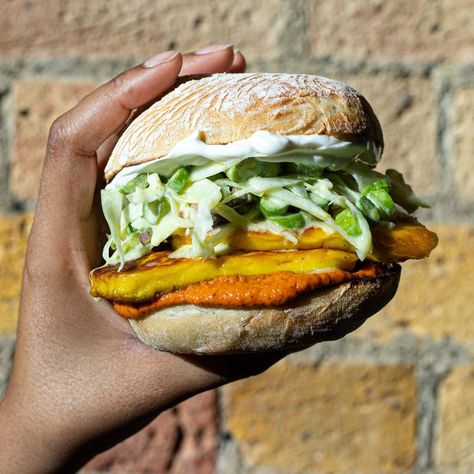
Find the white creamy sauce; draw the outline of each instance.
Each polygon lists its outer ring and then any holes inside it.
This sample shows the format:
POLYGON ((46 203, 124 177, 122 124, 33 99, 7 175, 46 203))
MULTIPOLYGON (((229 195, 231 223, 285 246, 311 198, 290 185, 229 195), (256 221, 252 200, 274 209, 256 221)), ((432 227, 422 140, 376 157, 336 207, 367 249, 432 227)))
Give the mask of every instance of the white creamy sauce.
POLYGON ((156 172, 164 176, 170 176, 177 167, 194 165, 201 166, 212 162, 217 163, 226 162, 230 160, 241 160, 252 157, 264 161, 286 162, 290 161, 308 163, 308 159, 312 159, 313 163, 319 166, 334 169, 342 169, 353 161, 354 157, 361 154, 360 160, 373 167, 380 157, 380 151, 372 141, 357 143, 342 141, 330 136, 320 135, 279 135, 266 131, 258 131, 246 139, 222 145, 211 145, 203 142, 200 131, 196 131, 192 135, 177 143, 168 155, 145 163, 123 168, 105 188, 118 189, 139 174, 156 172))

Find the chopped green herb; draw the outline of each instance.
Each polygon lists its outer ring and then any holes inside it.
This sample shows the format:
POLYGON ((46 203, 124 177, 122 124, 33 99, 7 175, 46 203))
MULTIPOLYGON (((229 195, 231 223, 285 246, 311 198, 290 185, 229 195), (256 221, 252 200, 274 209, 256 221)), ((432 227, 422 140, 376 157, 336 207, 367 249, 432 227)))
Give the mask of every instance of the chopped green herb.
POLYGON ((382 189, 388 191, 391 189, 391 184, 389 179, 388 178, 385 178, 378 180, 365 187, 362 192, 364 196, 368 195, 369 193, 379 189, 382 189))
POLYGON ((291 229, 296 228, 302 228, 305 224, 305 220, 303 214, 300 212, 293 214, 289 214, 282 216, 269 216, 268 219, 273 222, 283 227, 291 229))
POLYGON ((361 196, 356 203, 356 207, 372 222, 377 224, 380 220, 380 215, 378 211, 376 206, 372 202, 372 201, 365 196, 361 196))
POLYGON ((286 163, 285 166, 286 172, 289 174, 294 174, 302 176, 306 176, 316 178, 321 177, 323 170, 319 167, 311 164, 301 163, 286 163))
POLYGON ((313 202, 318 206, 323 209, 323 210, 328 211, 330 200, 322 197, 316 193, 312 192, 308 194, 310 195, 309 196, 312 202, 313 202))
POLYGON ((176 170, 174 174, 170 177, 166 184, 167 188, 177 193, 177 194, 181 193, 186 186, 189 180, 190 174, 186 168, 182 167, 176 170))
POLYGON ((228 178, 236 182, 241 182, 246 181, 252 177, 257 176, 262 176, 266 169, 266 163, 262 161, 257 160, 253 158, 249 158, 240 162, 226 171, 228 178))
POLYGON ((376 206, 381 218, 385 220, 389 220, 393 217, 396 212, 395 204, 390 196, 386 190, 382 188, 374 190, 367 194, 367 198, 376 206))
POLYGON ((265 217, 276 216, 281 216, 285 214, 288 210, 288 205, 281 201, 277 199, 265 196, 263 196, 260 201, 260 210, 265 217))
POLYGON ((139 174, 125 185, 119 189, 120 192, 125 195, 134 192, 137 187, 144 189, 148 187, 147 176, 147 174, 139 174))
POLYGON ((170 205, 167 199, 163 198, 152 202, 143 204, 143 216, 146 221, 150 224, 155 225, 170 211, 170 205))
POLYGON ((350 236, 359 236, 362 232, 358 222, 357 218, 353 212, 349 209, 345 209, 337 215, 335 219, 336 223, 350 236))
POLYGON ((275 177, 279 175, 281 168, 280 164, 279 163, 267 162, 262 162, 265 164, 265 168, 262 174, 263 177, 275 177))

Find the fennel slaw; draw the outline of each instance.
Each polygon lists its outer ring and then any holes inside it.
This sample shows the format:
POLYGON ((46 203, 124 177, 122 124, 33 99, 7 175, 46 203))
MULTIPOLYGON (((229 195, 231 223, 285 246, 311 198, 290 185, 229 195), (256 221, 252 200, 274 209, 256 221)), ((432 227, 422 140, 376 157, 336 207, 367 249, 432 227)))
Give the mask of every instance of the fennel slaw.
POLYGON ((360 260, 364 259, 372 249, 371 225, 381 222, 392 223, 398 207, 412 213, 418 206, 427 207, 426 203, 415 195, 400 173, 390 170, 384 175, 373 170, 380 154, 372 142, 352 143, 321 135, 297 136, 283 136, 260 130, 247 139, 224 145, 209 145, 203 142, 199 131, 179 142, 167 156, 144 164, 127 167, 120 171, 102 192, 102 206, 110 231, 103 253, 106 264, 124 263, 149 253, 176 233, 184 233, 190 236, 192 244, 184 245, 172 253, 171 257, 210 258, 228 251, 225 241, 233 233, 241 229, 258 230, 276 233, 293 242, 297 241, 299 233, 309 227, 322 227, 328 232, 338 232, 354 247, 360 260))

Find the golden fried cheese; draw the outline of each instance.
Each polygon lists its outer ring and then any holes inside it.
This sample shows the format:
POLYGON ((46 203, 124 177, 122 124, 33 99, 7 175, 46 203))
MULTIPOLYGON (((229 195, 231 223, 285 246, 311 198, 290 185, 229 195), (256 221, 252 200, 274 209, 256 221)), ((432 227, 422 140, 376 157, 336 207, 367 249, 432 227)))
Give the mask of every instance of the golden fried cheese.
MULTIPOLYGON (((251 232, 238 234, 229 241, 237 253, 223 256, 213 259, 169 258, 170 251, 154 252, 137 260, 128 262, 119 273, 117 265, 105 266, 91 272, 92 295, 123 303, 151 301, 156 297, 187 286, 219 277, 268 275, 281 272, 301 274, 330 269, 339 269, 349 272, 353 270, 357 262, 357 257, 352 247, 337 233, 328 234, 319 228, 310 228, 303 232, 296 245, 275 234, 251 232)), ((373 228, 374 249, 367 260, 378 262, 395 262, 426 257, 437 244, 437 236, 422 225, 410 223, 399 223, 391 229, 380 226, 373 228)))
MULTIPOLYGON (((410 259, 419 259, 427 257, 438 242, 437 236, 421 224, 405 222, 397 222, 394 227, 390 229, 381 225, 375 226, 371 229, 373 238, 373 250, 368 257, 369 260, 383 262, 400 262, 410 259)), ((292 242, 286 239, 281 235, 275 233, 252 231, 241 231, 234 234, 226 241, 230 249, 238 251, 266 251, 299 249, 299 250, 320 248, 337 249, 352 252, 356 250, 338 233, 328 233, 321 227, 309 227, 298 236, 297 242, 292 242)), ((175 234, 172 241, 174 250, 184 245, 190 243, 190 237, 183 234, 175 234)))
POLYGON ((160 296, 149 302, 139 303, 114 303, 114 309, 120 315, 127 318, 139 318, 165 307, 183 304, 187 304, 239 308, 263 306, 271 306, 287 304, 299 296, 319 288, 335 285, 354 279, 371 278, 385 273, 383 267, 378 264, 371 263, 358 270, 352 272, 339 269, 334 269, 321 272, 300 274, 289 272, 278 272, 267 275, 243 276, 223 276, 189 285, 185 288, 169 292, 160 296))

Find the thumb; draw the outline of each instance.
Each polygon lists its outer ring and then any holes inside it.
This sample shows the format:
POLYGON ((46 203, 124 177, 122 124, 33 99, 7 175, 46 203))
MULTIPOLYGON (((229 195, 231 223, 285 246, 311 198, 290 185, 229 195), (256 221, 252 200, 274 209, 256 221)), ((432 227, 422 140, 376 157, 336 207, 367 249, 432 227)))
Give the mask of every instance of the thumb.
POLYGON ((51 127, 41 181, 38 205, 38 212, 48 209, 51 213, 49 225, 60 230, 73 215, 86 216, 90 212, 96 187, 97 171, 96 151, 105 140, 124 125, 132 110, 147 103, 167 90, 176 80, 182 65, 182 55, 173 51, 167 51, 158 55, 141 65, 128 70, 101 86, 83 99, 79 104, 56 120, 51 127))

